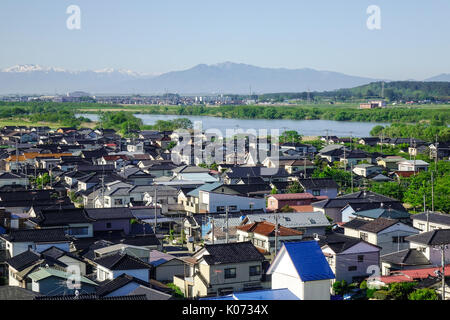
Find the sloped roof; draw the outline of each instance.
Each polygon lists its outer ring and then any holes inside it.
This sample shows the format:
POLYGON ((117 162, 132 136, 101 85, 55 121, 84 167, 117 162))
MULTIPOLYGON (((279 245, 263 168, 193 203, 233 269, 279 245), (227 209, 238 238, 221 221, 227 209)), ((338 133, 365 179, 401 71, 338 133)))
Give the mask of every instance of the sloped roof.
POLYGON ((363 241, 359 238, 344 235, 339 233, 333 233, 335 232, 327 234, 325 235, 327 236, 320 236, 320 238, 319 245, 323 247, 323 246, 327 245, 337 254, 343 252, 357 244, 363 241))
POLYGON ((274 194, 270 196, 278 200, 297 200, 310 199, 314 199, 315 197, 310 193, 288 193, 286 194, 274 194))
POLYGON ((299 181, 300 185, 307 189, 320 188, 324 188, 337 189, 338 187, 337 183, 332 179, 328 178, 312 178, 308 179, 300 179, 299 181))
MULTIPOLYGON (((260 222, 256 222, 237 227, 237 229, 242 231, 254 233, 262 235, 269 237, 275 236, 276 225, 266 221, 262 221, 260 222)), ((278 228, 278 236, 302 236, 303 232, 292 229, 279 225, 278 228)))
POLYGON ((435 245, 450 244, 450 229, 437 229, 427 232, 420 233, 415 235, 409 236, 406 239, 407 241, 419 243, 427 245, 435 245))
POLYGON ((95 263, 104 267, 110 270, 125 270, 146 269, 150 269, 152 266, 142 261, 127 254, 123 254, 119 252, 112 254, 103 256, 94 260, 95 263))
POLYGON ((68 237, 65 233, 63 228, 54 228, 50 229, 28 229, 12 230, 9 235, 0 235, 6 240, 12 242, 61 242, 70 241, 68 237))
POLYGON ((381 256, 380 259, 383 262, 405 266, 425 265, 429 265, 430 262, 423 253, 415 249, 406 249, 396 252, 395 252, 381 256))
POLYGON ((378 208, 376 209, 366 210, 357 212, 356 215, 375 219, 381 217, 393 219, 405 219, 410 217, 409 213, 405 211, 393 210, 389 208, 378 208))
POLYGON ((242 242, 223 244, 205 245, 204 249, 208 254, 203 255, 202 257, 208 265, 212 265, 234 263, 246 262, 255 261, 260 261, 264 260, 264 257, 249 240, 246 242, 242 242))
POLYGON ((367 232, 377 233, 389 227, 398 223, 398 220, 392 219, 382 218, 378 218, 365 224, 360 227, 359 229, 363 231, 369 231, 367 232))
POLYGON ((425 221, 429 220, 427 221, 431 222, 450 226, 450 215, 441 213, 434 212, 424 213, 426 212, 418 214, 412 215, 411 214, 411 219, 416 220, 425 221))
MULTIPOLYGON (((59 278, 68 279, 71 274, 65 271, 60 270, 52 268, 40 268, 39 270, 28 275, 28 277, 34 281, 39 281, 46 278, 54 276, 59 278)), ((95 286, 98 284, 84 276, 80 276, 80 282, 81 282, 95 286)))
POLYGON ((328 263, 317 241, 287 242, 282 244, 295 267, 298 274, 303 281, 313 281, 330 279, 334 279, 335 276, 328 263))

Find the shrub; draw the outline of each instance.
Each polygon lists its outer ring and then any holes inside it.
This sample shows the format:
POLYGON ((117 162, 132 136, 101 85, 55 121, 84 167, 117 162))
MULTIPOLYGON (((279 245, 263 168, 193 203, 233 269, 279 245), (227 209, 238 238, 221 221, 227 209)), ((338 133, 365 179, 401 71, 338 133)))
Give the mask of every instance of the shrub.
POLYGON ((438 300, 438 296, 434 290, 426 288, 422 289, 419 289, 412 292, 408 295, 408 299, 411 300, 438 300))
POLYGON ((415 282, 404 282, 400 283, 392 283, 389 287, 389 293, 393 300, 407 300, 410 293, 414 291, 416 284, 415 282))
POLYGON ((172 295, 173 297, 178 298, 184 298, 184 295, 180 288, 178 287, 173 283, 168 283, 167 286, 173 290, 172 295))
POLYGON ((373 293, 373 298, 379 300, 387 300, 391 297, 389 297, 389 292, 385 290, 379 290, 373 293))
POLYGON ((343 295, 349 291, 349 287, 346 281, 344 280, 340 281, 338 281, 334 282, 333 287, 333 289, 336 295, 343 295))
POLYGON ((365 279, 362 283, 361 281, 360 287, 359 285, 360 289, 365 290, 367 290, 367 282, 365 279))
POLYGON ((369 300, 370 299, 374 298, 374 293, 378 290, 376 289, 367 289, 366 292, 366 296, 369 300))

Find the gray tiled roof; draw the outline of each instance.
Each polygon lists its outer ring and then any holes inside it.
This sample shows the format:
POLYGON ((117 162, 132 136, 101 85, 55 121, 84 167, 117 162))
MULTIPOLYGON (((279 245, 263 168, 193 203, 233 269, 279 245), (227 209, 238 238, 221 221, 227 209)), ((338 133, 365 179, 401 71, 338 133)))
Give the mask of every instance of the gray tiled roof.
POLYGON ((256 261, 263 261, 264 257, 254 246, 251 242, 236 242, 238 243, 219 244, 209 245, 205 245, 204 249, 208 253, 202 256, 206 263, 210 265, 221 264, 236 263, 256 261))

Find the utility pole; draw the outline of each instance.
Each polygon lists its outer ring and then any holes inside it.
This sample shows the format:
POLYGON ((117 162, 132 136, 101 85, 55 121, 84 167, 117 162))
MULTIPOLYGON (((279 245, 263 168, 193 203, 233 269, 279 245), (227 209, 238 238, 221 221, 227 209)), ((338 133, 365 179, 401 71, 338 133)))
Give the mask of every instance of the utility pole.
POLYGON ((214 229, 215 228, 214 223, 214 219, 213 217, 211 221, 212 227, 212 244, 214 245, 215 238, 214 229))
POLYGON ((353 147, 353 133, 354 132, 350 131, 350 143, 351 145, 350 146, 351 151, 353 147))
POLYGON ((226 241, 227 245, 229 241, 229 231, 228 216, 228 206, 225 206, 226 214, 226 241))
POLYGON ((435 139, 436 139, 435 147, 436 149, 435 156, 435 169, 437 172, 437 168, 438 154, 438 137, 437 134, 435 139))
POLYGON ((278 248, 278 214, 276 214, 275 217, 275 251, 274 255, 276 256, 278 248))
POLYGON ((442 267, 442 300, 445 300, 445 252, 446 246, 447 245, 443 244, 441 246, 441 255, 442 261, 441 259, 442 267))
POLYGON ((433 171, 431 171, 431 183, 432 199, 432 212, 434 212, 434 178, 433 171))
MULTIPOLYGON (((425 213, 426 211, 426 196, 424 192, 423 197, 423 209, 425 213)), ((427 217, 428 219, 428 215, 427 213, 427 217)))
POLYGON ((155 216, 154 229, 154 233, 156 236, 157 222, 157 190, 155 185, 155 195, 154 204, 155 210, 154 209, 155 216))
POLYGON ((383 151, 383 131, 381 131, 381 154, 383 151))
POLYGON ((304 179, 306 179, 306 163, 307 159, 305 156, 304 161, 304 179))
POLYGON ((354 191, 354 187, 353 176, 353 163, 351 163, 351 193, 355 192, 354 191))

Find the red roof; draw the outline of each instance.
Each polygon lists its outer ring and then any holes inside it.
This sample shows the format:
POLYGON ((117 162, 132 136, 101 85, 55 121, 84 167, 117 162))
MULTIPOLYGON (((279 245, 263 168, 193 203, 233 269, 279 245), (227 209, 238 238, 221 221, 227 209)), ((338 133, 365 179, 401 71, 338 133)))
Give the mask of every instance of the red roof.
POLYGON ((288 194, 276 194, 269 196, 279 200, 293 200, 310 199, 314 199, 315 197, 310 193, 290 193, 288 194))
MULTIPOLYGON (((418 279, 424 279, 430 276, 436 277, 435 271, 443 269, 440 267, 431 267, 433 268, 414 269, 397 271, 393 272, 391 276, 381 276, 380 279, 385 284, 397 282, 410 282, 414 281, 418 279)), ((445 270, 445 276, 450 276, 450 264, 447 264, 445 270)))
POLYGON ((288 206, 292 208, 296 211, 294 212, 313 212, 314 210, 312 206, 310 205, 298 205, 300 206, 293 205, 288 206))
POLYGON ((127 158, 125 155, 107 155, 103 156, 103 158, 105 161, 115 161, 119 159, 128 160, 128 156, 127 158))
MULTIPOLYGON (((237 227, 237 229, 247 232, 251 232, 262 235, 267 236, 275 236, 275 224, 265 221, 256 222, 237 227)), ((304 234, 303 232, 288 228, 279 225, 278 230, 278 236, 295 236, 304 234)))
POLYGON ((415 174, 415 172, 413 171, 395 171, 396 174, 401 177, 409 177, 415 174))

